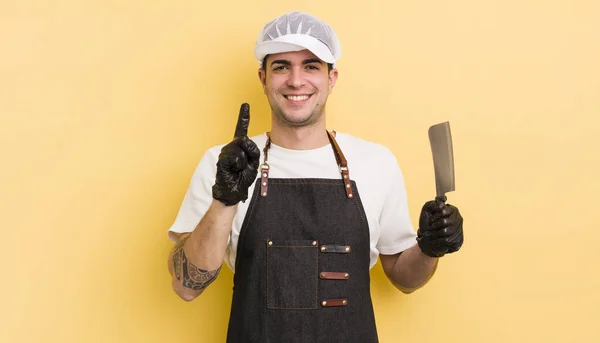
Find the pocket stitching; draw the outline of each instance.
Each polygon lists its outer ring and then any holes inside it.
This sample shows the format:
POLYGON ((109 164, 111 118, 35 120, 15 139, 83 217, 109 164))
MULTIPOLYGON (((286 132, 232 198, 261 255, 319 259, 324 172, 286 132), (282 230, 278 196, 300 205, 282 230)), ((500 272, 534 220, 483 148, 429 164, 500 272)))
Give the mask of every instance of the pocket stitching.
MULTIPOLYGON (((318 262, 319 258, 318 249, 318 239, 316 246, 267 246, 266 257, 267 266, 266 275, 266 289, 265 304, 267 309, 286 310, 314 310, 318 308, 318 272, 318 262), (281 307, 270 307, 268 303, 269 289, 269 248, 275 248, 273 247, 294 248, 312 248, 316 249, 315 253, 316 259, 316 268, 317 274, 315 274, 315 292, 314 307, 303 307, 299 308, 281 307)), ((267 238, 267 243, 269 240, 267 238)))

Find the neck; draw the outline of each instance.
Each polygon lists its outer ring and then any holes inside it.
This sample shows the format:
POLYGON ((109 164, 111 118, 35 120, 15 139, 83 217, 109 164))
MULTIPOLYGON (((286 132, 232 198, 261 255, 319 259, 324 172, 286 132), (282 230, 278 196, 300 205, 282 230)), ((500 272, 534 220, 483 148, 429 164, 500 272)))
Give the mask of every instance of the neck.
POLYGON ((330 144, 326 129, 324 122, 309 126, 303 127, 293 127, 281 125, 275 120, 273 120, 270 136, 272 143, 287 149, 300 150, 307 150, 319 148, 324 146, 330 144))

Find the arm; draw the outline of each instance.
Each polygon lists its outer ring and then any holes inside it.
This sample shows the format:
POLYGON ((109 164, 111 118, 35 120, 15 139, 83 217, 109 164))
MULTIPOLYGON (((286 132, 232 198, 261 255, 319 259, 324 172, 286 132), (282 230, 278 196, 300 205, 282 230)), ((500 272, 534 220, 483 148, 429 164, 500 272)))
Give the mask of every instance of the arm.
POLYGON ((430 280, 437 268, 439 258, 445 254, 454 252, 460 249, 463 241, 462 228, 462 218, 457 208, 445 203, 446 197, 440 197, 425 203, 421 210, 419 221, 419 226, 416 237, 417 245, 400 252, 397 247, 403 246, 406 241, 414 239, 414 232, 410 220, 406 193, 403 176, 396 160, 390 156, 381 169, 390 173, 382 178, 388 181, 389 185, 380 219, 380 241, 377 247, 380 252, 380 258, 384 272, 393 285, 404 293, 409 294, 422 287, 430 280))
MULTIPOLYGON (((256 179, 260 157, 260 151, 254 142, 247 137, 247 131, 249 123, 249 104, 242 104, 233 141, 223 147, 216 164, 217 168, 215 182, 212 188, 212 202, 193 231, 180 236, 168 259, 168 265, 172 280, 172 286, 174 290, 183 300, 190 301, 199 296, 216 278, 219 274, 228 244, 228 239, 232 229, 232 224, 239 202, 247 200, 248 196, 248 189, 256 179)), ((203 190, 199 193, 207 195, 208 190, 203 190)))
POLYGON ((426 284, 436 271, 439 258, 428 257, 420 249, 417 245, 416 245, 401 253, 393 255, 380 255, 380 258, 384 272, 393 285, 405 294, 409 294, 420 288, 426 284))
POLYGON ((169 255, 168 264, 169 271, 172 277, 172 286, 175 292, 185 301, 191 301, 200 295, 216 278, 220 271, 224 257, 235 211, 237 206, 226 206, 218 201, 213 201, 209 209, 193 232, 180 235, 178 242, 169 255))

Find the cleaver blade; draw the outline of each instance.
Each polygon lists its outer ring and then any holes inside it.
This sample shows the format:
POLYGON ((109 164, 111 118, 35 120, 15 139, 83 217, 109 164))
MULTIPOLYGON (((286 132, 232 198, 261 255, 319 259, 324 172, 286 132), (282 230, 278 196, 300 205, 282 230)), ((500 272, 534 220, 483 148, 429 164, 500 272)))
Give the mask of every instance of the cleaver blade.
POLYGON ((448 121, 433 125, 428 130, 434 165, 436 188, 436 197, 443 197, 445 202, 445 193, 455 190, 455 179, 454 168, 453 149, 450 125, 448 121))

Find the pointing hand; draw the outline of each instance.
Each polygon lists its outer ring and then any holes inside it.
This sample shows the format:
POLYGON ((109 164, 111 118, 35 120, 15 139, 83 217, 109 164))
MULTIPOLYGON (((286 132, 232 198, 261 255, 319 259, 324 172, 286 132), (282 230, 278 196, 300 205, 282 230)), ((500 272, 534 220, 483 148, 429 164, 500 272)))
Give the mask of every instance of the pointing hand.
POLYGON ((249 110, 249 104, 245 103, 241 105, 237 124, 233 140, 228 144, 223 147, 218 158, 217 166, 216 181, 212 189, 213 193, 213 198, 223 203, 228 206, 236 205, 240 201, 245 201, 248 197, 248 189, 254 182, 257 176, 260 157, 260 150, 254 142, 247 137, 250 117, 249 110))

